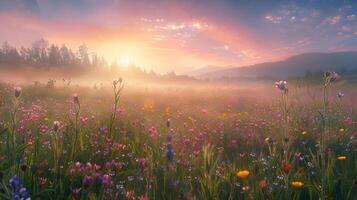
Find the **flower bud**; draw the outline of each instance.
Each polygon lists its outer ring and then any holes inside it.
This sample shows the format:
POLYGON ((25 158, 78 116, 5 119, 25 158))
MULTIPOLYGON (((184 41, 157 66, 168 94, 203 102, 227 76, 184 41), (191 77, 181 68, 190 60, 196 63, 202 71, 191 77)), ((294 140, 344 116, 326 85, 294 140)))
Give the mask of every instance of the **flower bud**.
POLYGON ((15 87, 14 90, 14 94, 15 98, 19 98, 21 94, 22 90, 22 88, 20 87, 15 87))

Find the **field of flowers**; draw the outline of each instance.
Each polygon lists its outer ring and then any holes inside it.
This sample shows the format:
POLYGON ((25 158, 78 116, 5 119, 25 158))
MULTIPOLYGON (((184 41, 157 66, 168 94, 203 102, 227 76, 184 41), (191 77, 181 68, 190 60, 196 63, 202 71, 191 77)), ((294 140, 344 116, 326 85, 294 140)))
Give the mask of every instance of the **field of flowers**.
POLYGON ((84 86, 58 85, 28 85, 0 84, 0 199, 101 199, 105 200, 124 199, 257 199, 357 199, 357 91, 335 72, 326 72, 319 84, 296 81, 280 81, 268 83, 261 86, 239 87, 208 86, 183 88, 172 86, 134 88, 121 79, 115 80, 106 86, 93 88, 84 86))

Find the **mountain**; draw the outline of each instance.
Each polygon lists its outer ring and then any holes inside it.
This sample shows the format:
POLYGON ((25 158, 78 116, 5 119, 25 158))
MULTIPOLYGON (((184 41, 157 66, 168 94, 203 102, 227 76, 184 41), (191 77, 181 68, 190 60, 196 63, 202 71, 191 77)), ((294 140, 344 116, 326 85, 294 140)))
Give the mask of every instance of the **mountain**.
POLYGON ((209 73, 225 69, 227 69, 227 67, 213 66, 206 66, 201 68, 195 69, 191 71, 186 72, 185 74, 188 74, 192 76, 200 76, 200 75, 209 73))
POLYGON ((347 73, 350 72, 357 73, 357 51, 350 51, 346 52, 321 53, 317 52, 300 54, 300 55, 293 56, 285 60, 277 62, 269 62, 247 66, 230 68, 228 69, 218 70, 200 74, 196 77, 207 78, 234 77, 267 77, 276 78, 299 77, 303 76, 307 73, 315 73, 330 70, 347 73))

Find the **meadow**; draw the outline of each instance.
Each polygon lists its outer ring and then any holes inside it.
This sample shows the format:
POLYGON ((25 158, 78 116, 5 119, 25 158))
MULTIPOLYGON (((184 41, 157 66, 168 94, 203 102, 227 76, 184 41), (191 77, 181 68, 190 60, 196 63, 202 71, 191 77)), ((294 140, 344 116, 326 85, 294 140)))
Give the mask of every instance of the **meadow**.
POLYGON ((315 82, 301 81, 268 81, 260 84, 223 86, 219 84, 183 86, 171 84, 150 85, 145 83, 140 86, 121 78, 96 87, 67 84, 39 83, 26 85, 2 83, 0 87, 0 180, 0 199, 90 199, 94 200, 129 199, 145 200, 150 199, 309 199, 357 199, 357 95, 355 86, 334 73, 328 72, 315 82))

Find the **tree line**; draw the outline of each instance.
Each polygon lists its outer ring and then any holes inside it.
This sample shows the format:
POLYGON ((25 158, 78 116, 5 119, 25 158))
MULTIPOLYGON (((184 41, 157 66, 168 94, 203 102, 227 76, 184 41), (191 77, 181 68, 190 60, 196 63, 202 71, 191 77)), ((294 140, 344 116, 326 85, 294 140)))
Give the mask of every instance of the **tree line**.
POLYGON ((18 49, 7 42, 4 42, 0 48, 0 67, 18 67, 27 66, 39 68, 70 68, 74 69, 93 68, 104 67, 108 65, 104 58, 94 53, 90 54, 88 47, 84 44, 78 47, 78 51, 74 51, 70 48, 65 45, 59 46, 55 44, 50 44, 46 39, 41 39, 33 42, 32 46, 28 48, 22 47, 18 49))

